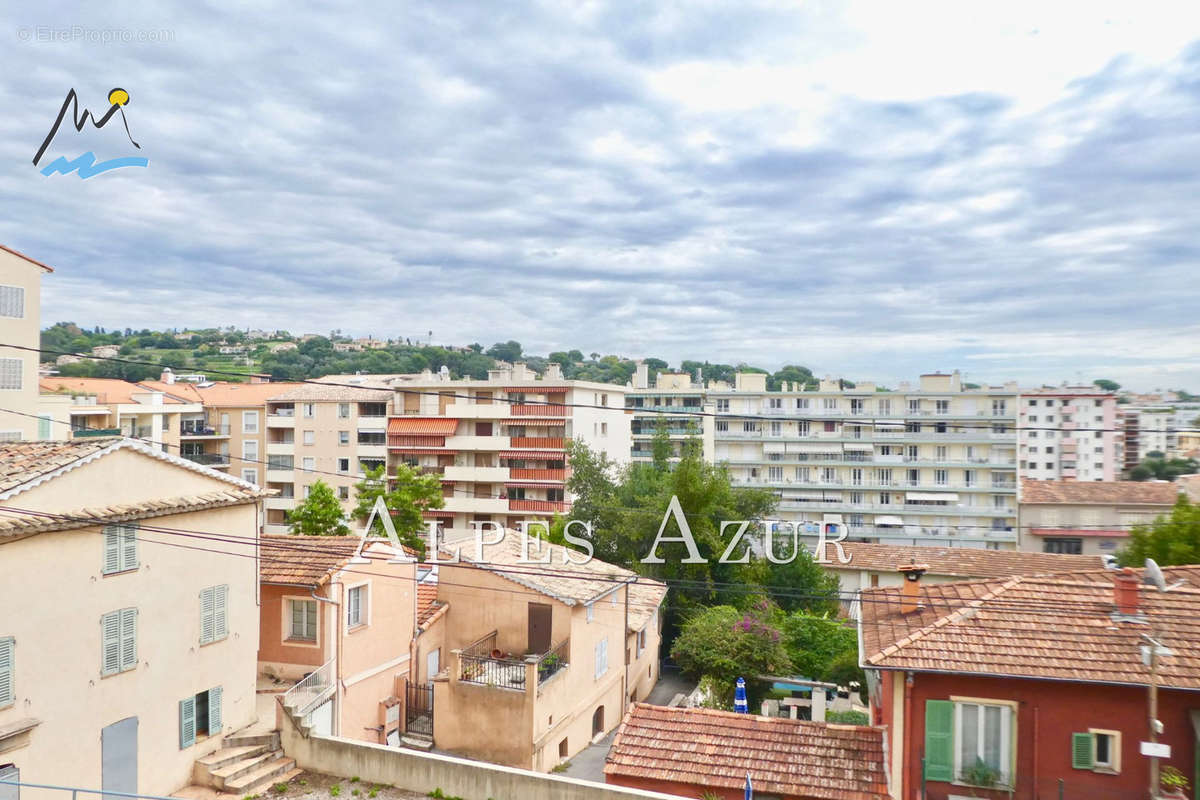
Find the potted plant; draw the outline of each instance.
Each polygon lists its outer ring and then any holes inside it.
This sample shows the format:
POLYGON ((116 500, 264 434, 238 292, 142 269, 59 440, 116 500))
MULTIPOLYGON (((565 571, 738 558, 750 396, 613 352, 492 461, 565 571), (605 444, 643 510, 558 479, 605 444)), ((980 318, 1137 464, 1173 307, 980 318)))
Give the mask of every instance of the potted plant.
POLYGON ((977 758, 974 764, 964 769, 960 775, 960 779, 963 783, 980 788, 992 788, 1000 781, 1000 771, 985 763, 981 758, 977 758))
POLYGON ((1170 766, 1164 766, 1160 773, 1160 795, 1163 800, 1187 800, 1188 796, 1189 783, 1183 774, 1177 768, 1170 766))

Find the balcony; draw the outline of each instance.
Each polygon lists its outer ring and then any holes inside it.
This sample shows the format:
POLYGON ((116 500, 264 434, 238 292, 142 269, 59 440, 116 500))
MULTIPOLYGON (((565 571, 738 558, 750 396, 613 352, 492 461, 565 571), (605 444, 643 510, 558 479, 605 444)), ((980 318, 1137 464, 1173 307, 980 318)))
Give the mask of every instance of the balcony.
POLYGON ((511 468, 511 479, 516 480, 562 481, 566 480, 566 469, 512 468, 511 468))
POLYGON ((565 501, 537 500, 538 499, 509 499, 508 504, 509 510, 514 511, 518 511, 544 513, 561 513, 569 510, 570 504, 565 501))
POLYGON ((451 678, 460 682, 501 689, 523 692, 535 689, 540 693, 542 685, 561 672, 569 668, 570 639, 564 640, 546 652, 522 656, 501 650, 497 631, 493 631, 460 651, 452 651, 458 662, 451 678))
POLYGON ((180 428, 180 437, 183 439, 209 439, 228 438, 230 434, 230 425, 209 425, 206 423, 199 423, 195 424, 187 423, 183 423, 180 428))
POLYGON ((567 406, 554 404, 511 404, 511 416, 562 417, 568 416, 569 410, 567 406))
POLYGON ((295 426, 295 415, 294 414, 271 414, 266 417, 266 426, 269 428, 276 428, 293 429, 295 426))
POLYGON ((266 455, 293 455, 295 451, 295 443, 294 442, 268 442, 265 447, 266 455))
POLYGON ((388 418, 385 416, 359 416, 357 420, 357 430, 364 431, 386 431, 388 418))
POLYGON ((506 514, 509 510, 508 500, 490 497, 466 497, 459 495, 444 498, 444 511, 456 513, 506 514))
POLYGON ((511 408, 509 403, 502 402, 480 403, 456 402, 447 405, 444 416, 455 419, 505 419, 509 417, 511 408))
POLYGON ((448 449, 454 450, 494 451, 510 449, 510 437, 502 436, 457 435, 446 437, 444 446, 448 449))
POLYGON ((283 510, 293 510, 296 506, 296 499, 293 495, 292 497, 272 497, 264 498, 264 508, 268 510, 274 509, 283 510))
POLYGON ((447 466, 444 473, 445 479, 453 481, 499 483, 509 480, 510 470, 506 467, 449 466, 447 466))
POLYGON ((188 461, 206 466, 215 468, 228 467, 230 463, 230 455, 222 453, 185 453, 181 456, 188 461))
POLYGON ((563 449, 564 445, 564 439, 560 437, 511 437, 511 448, 518 448, 543 449, 563 449))
POLYGON ((266 523, 263 527, 264 533, 268 535, 285 535, 290 533, 290 526, 285 523, 266 523))
POLYGON ((265 478, 266 482, 272 482, 289 483, 293 481, 295 476, 293 467, 284 468, 279 466, 268 465, 265 474, 265 478))

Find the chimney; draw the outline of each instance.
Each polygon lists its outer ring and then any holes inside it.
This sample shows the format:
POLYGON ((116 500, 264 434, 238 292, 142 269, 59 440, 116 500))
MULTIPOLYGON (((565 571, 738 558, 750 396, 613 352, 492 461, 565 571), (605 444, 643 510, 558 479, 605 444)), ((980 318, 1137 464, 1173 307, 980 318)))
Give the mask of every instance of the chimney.
POLYGON ((1132 568, 1126 567, 1114 576, 1114 603, 1119 614, 1130 616, 1138 615, 1139 607, 1139 589, 1141 580, 1132 568))
POLYGON ((171 368, 167 367, 164 367, 160 377, 160 382, 170 385, 175 383, 175 377, 171 368))
POLYGON ((547 364, 543 378, 545 380, 560 380, 564 377, 560 366, 556 361, 551 363, 547 364))
POLYGON ((930 567, 926 564, 919 564, 912 563, 898 566, 898 570, 904 577, 901 599, 901 614, 909 614, 919 611, 922 607, 918 601, 922 575, 930 567))

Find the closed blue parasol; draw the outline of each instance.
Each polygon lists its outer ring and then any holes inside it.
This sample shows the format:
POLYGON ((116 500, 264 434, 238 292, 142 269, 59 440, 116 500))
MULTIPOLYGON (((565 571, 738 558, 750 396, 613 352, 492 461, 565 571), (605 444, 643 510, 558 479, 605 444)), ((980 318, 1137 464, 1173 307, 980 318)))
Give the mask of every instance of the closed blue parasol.
POLYGON ((734 707, 735 712, 740 713, 748 713, 748 703, 747 699, 746 686, 744 678, 739 677, 736 683, 734 707))

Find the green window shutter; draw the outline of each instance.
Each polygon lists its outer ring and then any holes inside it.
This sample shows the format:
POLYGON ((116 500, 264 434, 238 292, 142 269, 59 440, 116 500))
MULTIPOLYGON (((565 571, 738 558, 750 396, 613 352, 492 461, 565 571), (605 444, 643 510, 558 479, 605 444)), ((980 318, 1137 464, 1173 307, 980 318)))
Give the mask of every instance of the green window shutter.
POLYGON ((210 587, 203 590, 200 594, 201 627, 200 643, 205 644, 213 641, 215 634, 215 587, 210 587))
POLYGON ((102 634, 102 675, 109 675, 120 671, 121 659, 121 612, 117 611, 103 615, 101 620, 102 634))
POLYGON ((51 429, 52 418, 47 416, 39 416, 38 429, 38 438, 41 440, 47 440, 52 438, 51 429))
POLYGON ((180 749, 185 749, 195 744, 195 723, 195 697, 190 697, 179 702, 180 734, 180 749))
POLYGON ((209 731, 210 735, 220 734, 222 727, 222 687, 218 686, 210 689, 208 693, 209 715, 209 731))
POLYGON ((226 637, 228 633, 227 618, 227 607, 228 585, 222 585, 214 588, 214 633, 215 639, 222 639, 226 637))
POLYGON ((121 568, 121 548, 120 535, 121 529, 117 526, 106 526, 103 530, 104 553, 103 564, 103 573, 108 574, 119 572, 121 568))
POLYGON ((925 776, 928 781, 951 781, 955 778, 953 774, 954 754, 954 721, 955 705, 952 701, 934 700, 927 700, 925 712, 925 776))
POLYGON ((120 570, 130 570, 138 567, 137 537, 138 530, 136 526, 123 526, 120 528, 121 534, 121 555, 120 559, 121 563, 120 570))
POLYGON ((1094 740, 1091 733, 1072 733, 1072 768, 1077 769, 1084 769, 1091 770, 1094 766, 1094 740))
POLYGON ((15 668, 14 661, 15 640, 11 637, 0 638, 0 709, 15 702, 14 677, 15 668))
POLYGON ((121 639, 120 670, 126 670, 136 668, 137 664, 137 618, 138 612, 136 608, 131 608, 120 611, 120 618, 121 639))

